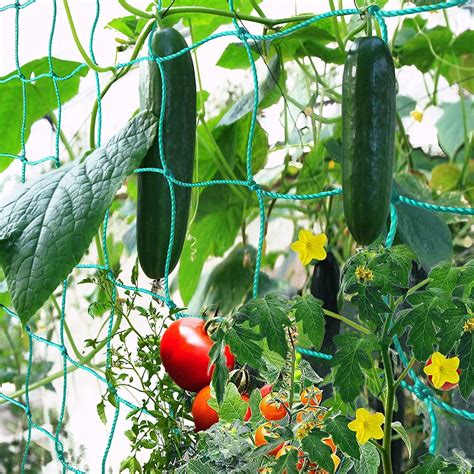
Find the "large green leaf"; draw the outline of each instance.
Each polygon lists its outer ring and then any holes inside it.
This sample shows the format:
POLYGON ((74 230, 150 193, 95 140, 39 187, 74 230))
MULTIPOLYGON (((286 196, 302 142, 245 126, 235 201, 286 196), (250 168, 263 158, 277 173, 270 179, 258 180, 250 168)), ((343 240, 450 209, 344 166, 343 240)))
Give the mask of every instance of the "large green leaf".
POLYGON ((335 468, 331 456, 331 448, 326 444, 322 442, 322 438, 326 438, 327 434, 318 429, 315 429, 302 440, 301 444, 304 451, 307 454, 310 461, 318 464, 322 468, 329 472, 333 473, 335 468))
MULTIPOLYGON (((438 263, 451 260, 453 251, 451 233, 447 225, 435 212, 413 207, 404 203, 397 204, 398 218, 397 236, 415 252, 424 268, 429 270, 438 263)), ((409 193, 399 185, 397 185, 398 191, 401 194, 408 197, 418 199, 418 197, 409 193)))
POLYGON ((474 101, 468 98, 463 100, 463 105, 460 101, 452 103, 442 105, 443 114, 437 122, 438 136, 439 145, 448 156, 453 158, 464 142, 464 138, 465 134, 463 118, 465 113, 466 123, 466 133, 469 133, 474 127, 474 101))
POLYGON ((355 461, 355 472, 358 474, 377 474, 380 463, 380 456, 376 447, 369 443, 367 443, 361 446, 361 451, 362 455, 360 461, 355 461))
POLYGON ((446 463, 442 457, 438 456, 434 456, 430 454, 425 454, 419 458, 419 464, 415 467, 409 470, 408 473, 413 474, 432 474, 440 472, 446 465, 446 463))
POLYGON ((304 333, 307 336, 314 346, 316 350, 319 350, 323 342, 325 331, 325 319, 323 311, 323 302, 315 298, 310 294, 306 294, 308 295, 295 297, 293 307, 295 314, 296 322, 302 321, 304 333))
POLYGON ((189 236, 185 243, 181 257, 178 276, 180 293, 184 301, 187 305, 197 288, 200 278, 203 266, 209 256, 222 256, 233 245, 242 222, 245 202, 227 186, 210 186, 203 191, 200 196, 197 214, 189 230, 189 236))
MULTIPOLYGON (((164 17, 164 26, 171 26, 182 19, 186 25, 192 24, 193 38, 194 41, 202 40, 211 34, 220 26, 231 22, 231 18, 218 15, 201 14, 193 12, 194 13, 176 13, 164 17)), ((167 0, 163 2, 163 10, 172 4, 173 7, 201 7, 214 8, 219 10, 228 12, 229 8, 228 3, 221 0, 167 0)), ((252 3, 247 0, 234 0, 234 9, 239 14, 249 14, 253 8, 252 3)))
POLYGON ((246 312, 249 316, 251 326, 259 326, 260 335, 266 338, 268 342, 269 349, 276 352, 285 358, 288 350, 285 328, 291 325, 288 315, 290 309, 287 298, 277 293, 271 292, 266 295, 262 298, 256 298, 248 302, 241 310, 246 312))
POLYGON ((460 367, 462 371, 460 379, 459 389, 464 399, 468 399, 474 389, 474 332, 466 332, 462 337, 459 347, 460 367))
MULTIPOLYGON (((232 124, 246 115, 253 109, 254 103, 254 91, 252 90, 236 101, 233 105, 224 115, 220 121, 218 126, 230 125, 232 124)), ((260 82, 258 90, 259 94, 259 104, 267 97, 277 84, 282 70, 281 60, 276 54, 270 61, 268 65, 268 72, 265 78, 260 82)))
POLYGON ((261 341, 261 337, 252 330, 241 326, 235 325, 225 332, 225 339, 229 346, 241 365, 247 364, 253 368, 258 369, 264 369, 264 362, 262 357, 264 352, 261 346, 254 341, 261 341))
POLYGON ((360 454, 361 456, 359 445, 356 438, 356 434, 348 428, 349 419, 341 415, 340 415, 332 419, 330 418, 325 424, 325 431, 331 435, 335 443, 339 449, 349 456, 356 459, 360 459, 360 454))
POLYGON ((10 202, 0 205, 0 263, 4 270, 15 309, 24 325, 44 303, 60 282, 64 280, 86 251, 117 191, 123 181, 139 164, 152 144, 156 134, 156 117, 150 112, 143 112, 134 117, 127 125, 104 146, 96 150, 82 163, 78 161, 64 166, 41 177, 36 181, 23 187, 18 196, 13 197, 10 202))
POLYGON ((331 362, 332 367, 335 369, 334 380, 334 385, 341 397, 343 401, 350 402, 354 400, 359 394, 365 379, 364 373, 362 369, 371 369, 372 363, 369 353, 375 348, 375 340, 371 337, 352 333, 340 334, 334 338, 337 348, 337 350, 331 362))
MULTIPOLYGON (((22 86, 20 80, 13 79, 5 83, 0 84, 0 129, 0 153, 6 153, 17 155, 21 150, 21 133, 23 114, 22 86)), ((29 136, 32 124, 59 107, 53 80, 48 78, 43 78, 25 85, 26 97, 25 132, 25 143, 29 136)), ((59 96, 62 104, 66 103, 76 95, 79 88, 80 78, 87 74, 88 68, 84 67, 68 80, 57 81, 59 96)), ((21 66, 21 72, 27 78, 32 78, 44 74, 49 73, 50 69, 48 58, 44 57, 30 62, 21 66)), ((81 63, 52 58, 53 71, 57 76, 62 77, 72 73, 81 63)), ((12 159, 0 158, 0 172, 7 168, 12 159)), ((1 78, 5 79, 17 74, 17 70, 1 78)))
POLYGON ((431 29, 423 29, 423 27, 416 17, 407 19, 403 23, 403 25, 396 39, 394 46, 394 50, 397 55, 401 65, 413 65, 418 68, 421 72, 427 72, 432 66, 435 60, 435 56, 433 55, 433 51, 438 55, 443 55, 448 49, 453 35, 450 29, 444 26, 437 26, 431 29), (417 24, 422 32, 416 26, 417 24))

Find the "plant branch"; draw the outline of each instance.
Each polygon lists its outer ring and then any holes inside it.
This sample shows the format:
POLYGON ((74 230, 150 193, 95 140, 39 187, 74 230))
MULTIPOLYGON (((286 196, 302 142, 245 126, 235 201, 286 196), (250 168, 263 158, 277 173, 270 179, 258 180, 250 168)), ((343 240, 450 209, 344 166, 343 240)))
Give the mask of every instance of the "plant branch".
POLYGON ((404 369, 400 375, 396 380, 394 383, 394 388, 396 389, 405 378, 414 365, 416 361, 415 357, 413 355, 408 364, 404 369))
POLYGON ((324 314, 335 319, 337 319, 341 321, 355 329, 367 335, 372 334, 370 330, 359 324, 343 316, 333 312, 326 309, 323 309, 324 314))

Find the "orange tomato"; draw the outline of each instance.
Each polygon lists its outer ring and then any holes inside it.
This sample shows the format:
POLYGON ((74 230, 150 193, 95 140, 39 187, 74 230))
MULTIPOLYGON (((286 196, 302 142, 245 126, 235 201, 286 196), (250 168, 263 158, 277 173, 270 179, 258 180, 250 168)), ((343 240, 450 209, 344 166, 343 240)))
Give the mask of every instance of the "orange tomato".
POLYGON ((259 408, 262 416, 268 420, 277 421, 283 419, 287 414, 288 403, 286 401, 282 402, 278 401, 274 398, 272 394, 268 394, 260 401, 259 408))
MULTIPOLYGON (((269 443, 266 438, 273 438, 277 439, 281 437, 274 431, 275 426, 271 423, 264 423, 257 428, 255 434, 254 440, 257 447, 262 446, 269 443)), ((284 445, 284 441, 275 448, 267 453, 272 456, 277 454, 284 445)))
POLYGON ((322 399, 322 392, 319 388, 315 387, 308 387, 303 390, 300 395, 300 399, 302 404, 306 405, 315 406, 319 406, 322 399))
POLYGON ((323 438, 320 440, 331 448, 333 454, 335 454, 337 450, 337 448, 331 436, 325 438, 323 438))

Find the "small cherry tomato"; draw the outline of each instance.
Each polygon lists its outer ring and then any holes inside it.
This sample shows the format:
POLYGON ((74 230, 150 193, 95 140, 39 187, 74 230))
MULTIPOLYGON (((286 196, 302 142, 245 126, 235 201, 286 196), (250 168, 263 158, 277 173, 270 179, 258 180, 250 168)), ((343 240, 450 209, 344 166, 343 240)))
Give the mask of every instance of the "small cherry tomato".
POLYGON ((211 397, 211 390, 210 386, 206 386, 199 391, 194 400, 192 406, 192 413, 195 425, 195 432, 206 430, 219 421, 218 415, 216 411, 208 405, 208 402, 211 397))
POLYGON ((305 422, 312 421, 322 422, 326 414, 316 407, 309 406, 299 411, 296 415, 296 419, 297 423, 301 423, 305 422))
MULTIPOLYGON (((262 446, 269 443, 266 438, 272 438, 277 439, 281 437, 275 431, 276 426, 268 422, 261 425, 256 429, 255 436, 254 440, 257 447, 262 446)), ((275 448, 268 452, 268 455, 273 456, 277 454, 280 449, 284 446, 284 441, 275 448)))
POLYGON ((300 395, 300 399, 302 404, 312 406, 319 406, 322 399, 322 392, 319 388, 315 387, 308 387, 303 390, 300 395))
POLYGON ((296 450, 297 448, 294 446, 290 445, 286 445, 279 449, 279 450, 277 453, 275 458, 278 459, 286 454, 292 450, 296 450))
MULTIPOLYGON (((205 330, 205 320, 195 317, 189 317, 176 320, 167 328, 162 337, 160 347, 161 360, 166 371, 177 385, 183 389, 195 392, 210 384, 214 367, 209 368, 210 361, 209 354, 213 342, 205 330)), ((227 345, 225 349, 226 364, 229 369, 233 369, 235 358, 227 345)))
MULTIPOLYGON (((273 386, 270 384, 266 384, 259 389, 262 398, 264 397, 271 392, 273 386)), ((249 421, 252 415, 251 409, 250 406, 247 409, 244 419, 244 421, 249 421)), ((243 400, 245 396, 247 402, 249 399, 248 395, 241 395, 243 400)))
MULTIPOLYGON (((458 386, 457 382, 456 384, 455 384, 448 382, 447 382, 441 387, 437 390, 448 391, 458 386)), ((425 365, 425 367, 429 366, 432 362, 432 358, 430 357, 427 361, 425 365)), ((432 376, 428 374, 428 378, 431 384, 433 385, 432 382, 432 376)), ((457 369, 456 373, 461 374, 461 369, 457 369)))
POLYGON ((276 400, 272 394, 268 394, 260 400, 259 408, 262 416, 268 420, 277 421, 283 419, 287 415, 287 411, 288 403, 285 401, 280 401, 276 400))

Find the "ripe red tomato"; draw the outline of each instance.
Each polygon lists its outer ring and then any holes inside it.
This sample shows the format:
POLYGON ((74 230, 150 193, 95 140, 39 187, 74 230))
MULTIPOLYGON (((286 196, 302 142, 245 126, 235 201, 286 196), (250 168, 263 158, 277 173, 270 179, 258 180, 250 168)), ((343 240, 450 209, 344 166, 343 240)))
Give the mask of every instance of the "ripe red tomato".
MULTIPOLYGON (((447 382, 441 387, 437 389, 444 391, 448 391, 458 386, 457 382, 456 384, 455 384, 448 382, 447 382)), ((429 366, 432 362, 432 358, 430 357, 427 361, 425 365, 425 367, 429 366)), ((428 374, 428 378, 431 384, 432 384, 432 376, 428 374)), ((461 374, 461 369, 457 369, 457 373, 460 374, 461 374)))
MULTIPOLYGON (((277 439, 281 437, 274 431, 275 426, 268 422, 259 426, 256 430, 254 440, 257 447, 268 444, 266 437, 274 438, 277 439)), ((280 449, 284 446, 284 441, 275 448, 268 452, 268 455, 273 456, 277 454, 280 449)))
MULTIPOLYGON (((209 355, 213 342, 205 330, 205 321, 196 317, 189 317, 176 320, 167 328, 162 337, 160 348, 161 359, 166 371, 177 385, 186 390, 197 392, 210 383, 214 366, 209 369, 210 360, 209 355)), ((235 358, 227 345, 225 349, 226 362, 229 369, 233 369, 235 358)))
POLYGON ((277 421, 283 419, 287 414, 288 402, 278 402, 271 393, 262 398, 260 402, 259 407, 262 416, 268 420, 277 421))
MULTIPOLYGON (((266 384, 259 389, 262 398, 269 394, 271 391, 273 387, 271 384, 266 384)), ((252 415, 251 409, 249 405, 244 418, 244 421, 249 421, 252 415)), ((245 402, 246 401, 250 400, 248 399, 250 398, 246 395, 241 395, 243 400, 245 396, 246 398, 245 402)))
POLYGON ((195 432, 206 430, 212 426, 213 424, 217 423, 219 419, 216 411, 208 405, 208 402, 211 397, 211 390, 210 386, 206 386, 199 391, 194 400, 192 406, 192 413, 195 425, 195 432))

